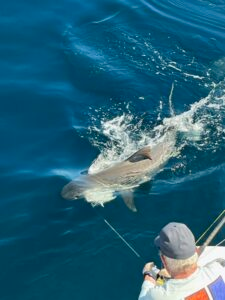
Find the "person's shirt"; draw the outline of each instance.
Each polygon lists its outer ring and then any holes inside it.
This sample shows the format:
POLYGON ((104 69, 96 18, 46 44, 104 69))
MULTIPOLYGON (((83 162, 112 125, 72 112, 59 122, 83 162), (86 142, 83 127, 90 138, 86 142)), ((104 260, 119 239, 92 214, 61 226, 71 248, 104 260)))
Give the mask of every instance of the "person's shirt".
POLYGON ((170 279, 166 281, 163 285, 155 285, 149 281, 145 280, 142 286, 142 288, 139 296, 139 300, 194 300, 198 299, 205 300, 225 300, 225 267, 218 262, 214 261, 214 262, 209 263, 203 267, 199 267, 192 275, 187 278, 183 279, 170 279))

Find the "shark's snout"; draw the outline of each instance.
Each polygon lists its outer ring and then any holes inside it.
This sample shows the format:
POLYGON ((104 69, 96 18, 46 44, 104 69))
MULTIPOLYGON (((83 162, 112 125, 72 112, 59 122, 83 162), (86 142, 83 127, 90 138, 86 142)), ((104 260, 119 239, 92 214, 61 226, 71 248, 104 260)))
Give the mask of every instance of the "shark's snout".
POLYGON ((64 186, 62 190, 61 195, 64 199, 71 200, 75 200, 81 197, 83 192, 83 189, 76 184, 76 183, 72 181, 73 182, 71 182, 64 186))

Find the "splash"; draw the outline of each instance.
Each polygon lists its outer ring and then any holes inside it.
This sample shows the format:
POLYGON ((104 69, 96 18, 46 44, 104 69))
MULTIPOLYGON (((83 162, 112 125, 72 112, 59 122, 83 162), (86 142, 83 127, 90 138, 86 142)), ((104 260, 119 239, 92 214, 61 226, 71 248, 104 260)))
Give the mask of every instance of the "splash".
MULTIPOLYGON (((165 136, 168 130, 174 129, 180 137, 176 144, 176 151, 173 152, 172 156, 178 156, 184 147, 187 145, 195 147, 199 151, 215 151, 223 142, 225 138, 225 130, 223 125, 225 120, 225 83, 223 80, 212 89, 208 96, 191 105, 188 110, 178 115, 173 115, 168 118, 164 118, 158 126, 156 119, 156 125, 151 128, 143 128, 142 124, 143 119, 139 119, 129 112, 122 114, 111 119, 104 118, 101 122, 100 127, 92 127, 92 131, 106 137, 108 141, 103 148, 101 143, 95 140, 95 146, 99 147, 101 153, 89 168, 89 173, 94 173, 126 158, 139 149, 147 145, 153 146, 160 142, 165 136)), ((161 99, 159 105, 162 110, 161 99)), ((172 104, 170 96, 170 106, 172 104)))

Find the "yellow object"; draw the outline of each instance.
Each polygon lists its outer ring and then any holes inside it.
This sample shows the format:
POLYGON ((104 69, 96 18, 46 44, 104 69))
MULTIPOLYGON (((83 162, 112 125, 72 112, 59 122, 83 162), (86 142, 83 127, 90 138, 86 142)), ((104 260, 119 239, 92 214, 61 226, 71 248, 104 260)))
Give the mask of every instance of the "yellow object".
POLYGON ((165 279, 161 277, 160 277, 156 280, 156 284, 161 286, 162 285, 165 283, 165 279))

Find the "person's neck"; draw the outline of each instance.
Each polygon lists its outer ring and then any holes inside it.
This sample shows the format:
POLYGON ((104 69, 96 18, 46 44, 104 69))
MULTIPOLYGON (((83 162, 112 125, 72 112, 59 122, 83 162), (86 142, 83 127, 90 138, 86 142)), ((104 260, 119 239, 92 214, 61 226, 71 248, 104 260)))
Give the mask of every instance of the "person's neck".
POLYGON ((183 279, 187 278, 193 274, 197 269, 197 265, 194 265, 194 266, 187 270, 183 272, 176 275, 172 276, 173 279, 183 279))

